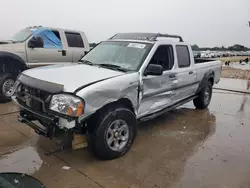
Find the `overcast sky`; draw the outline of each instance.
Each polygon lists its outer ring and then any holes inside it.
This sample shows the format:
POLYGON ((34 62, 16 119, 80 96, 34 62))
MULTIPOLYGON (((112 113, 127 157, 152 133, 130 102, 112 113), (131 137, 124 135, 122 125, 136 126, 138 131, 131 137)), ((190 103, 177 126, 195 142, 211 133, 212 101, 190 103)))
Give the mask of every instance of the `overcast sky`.
POLYGON ((90 42, 96 42, 104 40, 118 32, 158 32, 182 35, 185 41, 193 44, 195 43, 201 46, 219 46, 224 45, 226 46, 238 43, 250 47, 250 27, 246 27, 250 18, 250 0, 122 0, 61 0, 0 0, 1 4, 0 19, 0 38, 5 39, 21 29, 33 25, 39 25, 81 30, 85 32, 90 42))

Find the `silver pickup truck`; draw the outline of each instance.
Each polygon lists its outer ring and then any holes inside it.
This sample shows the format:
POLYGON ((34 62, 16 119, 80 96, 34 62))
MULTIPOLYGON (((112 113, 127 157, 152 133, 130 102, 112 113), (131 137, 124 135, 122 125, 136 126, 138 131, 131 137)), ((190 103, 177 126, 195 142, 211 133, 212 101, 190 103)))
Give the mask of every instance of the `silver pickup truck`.
POLYGON ((113 159, 125 154, 130 148, 137 134, 137 122, 148 120, 177 107, 192 100, 196 108, 201 109, 207 108, 211 100, 213 83, 219 83, 222 63, 219 61, 199 59, 194 59, 190 45, 184 43, 180 36, 163 34, 147 33, 124 33, 117 34, 108 40, 101 43, 94 48, 77 63, 65 65, 56 65, 28 70, 20 74, 15 84, 15 94, 12 99, 20 106, 20 121, 26 123, 38 133, 51 138, 70 133, 86 134, 89 147, 98 158, 105 159, 113 159), (172 36, 173 40, 169 40, 172 36))
POLYGON ((89 45, 88 41, 84 32, 65 29, 36 26, 34 27, 29 27, 22 30, 15 34, 10 40, 0 41, 0 101, 5 101, 10 99, 10 97, 13 93, 13 88, 14 82, 18 74, 24 70, 35 67, 54 64, 63 63, 77 62, 85 53, 89 51, 89 45))

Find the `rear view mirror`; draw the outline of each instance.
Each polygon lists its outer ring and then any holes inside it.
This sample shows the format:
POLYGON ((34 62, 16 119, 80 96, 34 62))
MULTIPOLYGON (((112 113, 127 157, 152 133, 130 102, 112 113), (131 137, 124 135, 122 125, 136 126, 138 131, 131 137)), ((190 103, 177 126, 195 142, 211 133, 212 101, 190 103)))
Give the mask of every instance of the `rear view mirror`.
POLYGON ((43 48, 44 43, 43 45, 43 39, 40 37, 34 37, 30 39, 28 43, 28 47, 31 48, 43 48))
POLYGON ((152 75, 159 76, 163 74, 163 67, 160 65, 153 64, 149 64, 147 68, 146 69, 145 73, 144 74, 145 76, 150 75, 152 75))

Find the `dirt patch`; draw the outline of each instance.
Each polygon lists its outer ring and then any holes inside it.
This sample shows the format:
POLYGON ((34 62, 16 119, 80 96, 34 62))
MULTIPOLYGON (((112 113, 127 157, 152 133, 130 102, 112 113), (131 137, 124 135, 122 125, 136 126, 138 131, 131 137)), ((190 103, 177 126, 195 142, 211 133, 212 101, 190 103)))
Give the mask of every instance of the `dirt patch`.
POLYGON ((250 56, 235 56, 231 57, 223 57, 218 59, 224 63, 227 61, 234 62, 239 62, 241 59, 242 61, 246 59, 246 58, 250 59, 250 56))
POLYGON ((250 80, 250 70, 244 70, 238 69, 227 67, 222 67, 222 70, 221 77, 226 78, 235 78, 239 79, 250 80))
POLYGON ((250 89, 250 70, 246 70, 236 69, 228 67, 222 67, 221 77, 226 78, 230 78, 241 79, 248 80, 248 84, 247 89, 250 89))

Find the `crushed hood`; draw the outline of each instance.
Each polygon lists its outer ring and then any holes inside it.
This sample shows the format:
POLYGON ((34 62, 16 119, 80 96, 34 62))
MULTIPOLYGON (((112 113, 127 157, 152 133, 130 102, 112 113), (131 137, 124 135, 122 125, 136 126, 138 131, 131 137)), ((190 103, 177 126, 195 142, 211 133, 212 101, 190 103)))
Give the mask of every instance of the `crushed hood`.
MULTIPOLYGON (((41 67, 27 70, 22 73, 23 74, 29 77, 37 79, 46 82, 58 84, 63 86, 65 92, 73 92, 78 88, 96 82, 109 78, 117 76, 124 74, 123 72, 116 71, 96 66, 92 66, 83 64, 72 63, 70 64, 64 64, 49 66, 41 67)), ((39 89, 39 84, 38 87, 39 89)))

